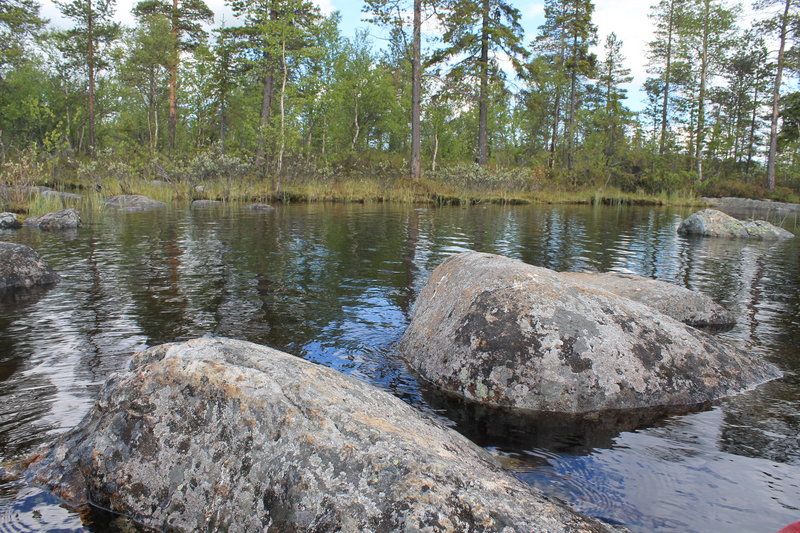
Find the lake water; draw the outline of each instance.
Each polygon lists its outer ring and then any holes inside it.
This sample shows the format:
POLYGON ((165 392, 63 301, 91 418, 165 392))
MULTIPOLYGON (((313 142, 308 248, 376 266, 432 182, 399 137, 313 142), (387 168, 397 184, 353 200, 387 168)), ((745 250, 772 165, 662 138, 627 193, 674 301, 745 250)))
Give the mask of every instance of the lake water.
MULTIPOLYGON (((13 461, 76 424, 90 407, 107 375, 125 368, 132 352, 152 345, 210 334, 239 338, 277 348, 367 381, 442 419, 490 451, 519 478, 591 515, 639 531, 776 531, 800 516, 800 238, 778 244, 678 237, 674 231, 687 210, 617 207, 486 206, 438 208, 367 205, 290 205, 265 214, 229 207, 198 210, 184 207, 130 214, 103 212, 86 216, 86 226, 74 233, 46 233, 36 230, 0 231, 0 239, 31 245, 64 277, 61 283, 49 290, 21 293, 0 299, 0 460, 13 461), (627 272, 676 283, 707 294, 735 312, 739 324, 721 336, 779 365, 787 376, 749 392, 691 412, 606 414, 600 417, 508 416, 449 400, 422 386, 396 355, 396 345, 405 330, 416 297, 430 273, 446 256, 466 249, 497 253, 553 269, 627 272)), ((126 528, 105 514, 80 517, 37 489, 11 484, 0 486, 0 531, 112 531, 126 528)), ((800 235, 798 219, 776 221, 800 235)))

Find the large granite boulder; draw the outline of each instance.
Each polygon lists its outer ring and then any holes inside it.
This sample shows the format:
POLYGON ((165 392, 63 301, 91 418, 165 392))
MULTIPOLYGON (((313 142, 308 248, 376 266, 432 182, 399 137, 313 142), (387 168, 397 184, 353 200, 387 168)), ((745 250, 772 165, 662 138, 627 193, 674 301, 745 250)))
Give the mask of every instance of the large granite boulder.
POLYGON ((606 531, 606 526, 567 509, 501 470, 488 453, 452 430, 440 425, 391 395, 335 371, 268 348, 238 340, 205 338, 152 348, 134 357, 130 372, 112 375, 102 390, 96 404, 79 425, 26 463, 25 479, 48 488, 72 506, 91 501, 161 531, 494 531, 513 532, 606 531))
POLYGON ((712 209, 704 209, 693 214, 682 221, 677 231, 680 235, 694 236, 740 238, 750 238, 760 240, 777 240, 795 237, 791 232, 762 220, 748 221, 742 221, 720 211, 712 209))
POLYGON ((109 207, 120 209, 127 212, 133 212, 146 210, 155 208, 166 207, 166 203, 141 195, 116 195, 105 200, 104 204, 109 207))
POLYGON ((485 404, 521 409, 576 413, 610 409, 697 404, 736 393, 781 375, 773 365, 640 303, 573 280, 553 271, 497 255, 469 252, 450 257, 435 269, 415 305, 411 322, 398 347, 410 366, 425 380, 443 390, 485 404))
POLYGON ((21 225, 17 219, 16 214, 8 212, 2 212, 0 215, 0 229, 15 229, 21 227, 21 225))
POLYGON ((613 294, 637 301, 681 322, 696 327, 724 328, 733 326, 736 321, 734 315, 704 294, 690 290, 675 284, 628 274, 610 273, 582 273, 562 273, 567 277, 574 281, 613 293, 613 294))
POLYGON ((46 262, 30 247, 16 243, 0 242, 0 290, 23 288, 29 288, 34 286, 55 284, 60 280, 60 276, 52 270, 46 262))
POLYGON ((81 226, 81 221, 79 212, 75 209, 70 208, 52 212, 42 215, 30 217, 24 221, 24 225, 29 226, 36 227, 43 230, 54 231, 77 228, 81 226))

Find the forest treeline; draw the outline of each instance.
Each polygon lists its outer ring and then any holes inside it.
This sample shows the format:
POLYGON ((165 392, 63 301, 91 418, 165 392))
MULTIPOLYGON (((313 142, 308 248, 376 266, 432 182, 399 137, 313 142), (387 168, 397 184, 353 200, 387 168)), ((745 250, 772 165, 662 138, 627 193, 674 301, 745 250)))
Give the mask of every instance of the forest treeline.
POLYGON ((754 20, 746 20, 742 6, 723 0, 656 0, 649 13, 656 33, 647 50, 646 109, 634 114, 626 103, 626 85, 633 79, 614 32, 599 44, 592 0, 544 0, 544 23, 525 34, 519 10, 505 0, 365 0, 364 18, 386 29, 389 39, 378 47, 364 30, 344 38, 338 12, 326 16, 308 0, 226 0, 237 18, 219 27, 204 0, 141 0, 134 8, 135 26, 126 28, 115 21, 115 0, 54 0, 70 26, 60 29, 43 20, 36 0, 0 0, 0 155, 5 181, 40 173, 38 182, 88 184, 106 177, 176 180, 185 175, 253 176, 271 181, 277 191, 293 180, 335 181, 342 176, 410 177, 486 183, 550 184, 563 188, 608 187, 650 193, 675 191, 795 199, 800 185, 800 92, 796 92, 800 30, 800 0, 758 0, 754 20))

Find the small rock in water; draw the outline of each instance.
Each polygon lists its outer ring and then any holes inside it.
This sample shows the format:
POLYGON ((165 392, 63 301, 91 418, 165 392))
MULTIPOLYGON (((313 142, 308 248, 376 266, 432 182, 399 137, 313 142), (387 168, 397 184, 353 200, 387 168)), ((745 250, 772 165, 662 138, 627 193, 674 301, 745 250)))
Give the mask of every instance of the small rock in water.
POLYGON ((104 202, 106 206, 117 208, 129 212, 140 211, 155 208, 165 207, 167 204, 142 195, 117 195, 109 198, 104 202))
POLYGON ((2 212, 0 215, 0 229, 15 229, 21 227, 21 225, 17 219, 16 214, 8 212, 2 212))
POLYGON ((0 242, 0 289, 6 289, 29 288, 34 286, 55 284, 60 280, 60 276, 52 270, 46 262, 30 247, 14 243, 0 242))
POLYGON ((25 480, 48 487, 71 506, 89 501, 161 531, 324 531, 359 532, 366 531, 599 532, 611 529, 552 500, 502 470, 489 454, 456 432, 437 423, 394 396, 338 372, 262 346, 231 339, 205 338, 152 348, 135 356, 129 373, 114 374, 102 389, 96 404, 79 425, 25 463, 25 480))
POLYGON ((682 221, 677 231, 679 235, 713 237, 738 238, 750 238, 760 240, 778 240, 795 237, 791 232, 762 220, 748 221, 742 221, 720 211, 712 209, 705 209, 691 215, 682 221))
POLYGON ((699 404, 742 391, 782 375, 774 366, 719 339, 680 322, 638 302, 572 280, 569 276, 497 255, 470 252, 452 256, 435 269, 416 302, 410 324, 399 345, 400 352, 420 377, 441 389, 480 403, 510 408, 575 413, 604 410, 699 404))
POLYGON ((24 221, 24 225, 29 226, 36 227, 43 230, 54 231, 79 228, 81 225, 80 213, 76 210, 71 208, 53 212, 38 216, 30 217, 24 221))

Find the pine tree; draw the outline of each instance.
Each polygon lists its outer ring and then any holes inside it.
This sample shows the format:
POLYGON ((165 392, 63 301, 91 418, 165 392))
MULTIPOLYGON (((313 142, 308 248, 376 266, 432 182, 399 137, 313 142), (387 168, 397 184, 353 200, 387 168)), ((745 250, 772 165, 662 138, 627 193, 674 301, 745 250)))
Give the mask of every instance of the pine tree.
POLYGON ((165 16, 170 22, 170 33, 173 45, 173 59, 170 64, 168 132, 170 153, 175 150, 178 113, 177 91, 180 60, 181 53, 191 51, 206 39, 206 33, 201 24, 213 21, 213 13, 208 7, 203 0, 143 0, 134 7, 134 14, 139 18, 155 15, 165 16))
POLYGON ((791 33, 800 18, 800 6, 797 0, 759 0, 755 7, 761 11, 770 11, 779 6, 780 10, 762 23, 762 28, 766 31, 777 35, 779 46, 775 68, 775 75, 772 90, 772 107, 767 164, 766 186, 771 192, 776 188, 776 164, 778 149, 778 123, 780 115, 780 92, 783 80, 783 72, 786 66, 786 43, 792 37, 791 33))
POLYGON ((64 47, 62 51, 84 65, 86 69, 88 80, 88 103, 87 107, 88 117, 88 152, 93 154, 96 144, 95 131, 96 125, 95 108, 96 78, 98 71, 106 67, 107 63, 104 54, 104 48, 120 35, 120 26, 112 21, 115 5, 115 0, 72 0, 55 2, 64 16, 74 21, 75 27, 64 32, 61 42, 64 47))
POLYGON ((518 71, 522 68, 519 60, 527 56, 527 52, 521 45, 523 31, 519 21, 521 16, 518 10, 503 0, 449 0, 445 8, 442 22, 445 28, 443 39, 447 47, 434 54, 434 62, 450 58, 459 58, 458 69, 465 74, 476 77, 479 83, 478 102, 479 113, 478 126, 478 149, 477 162, 481 165, 487 165, 489 157, 489 144, 488 117, 490 76, 493 71, 491 54, 501 52, 507 54, 518 71))

